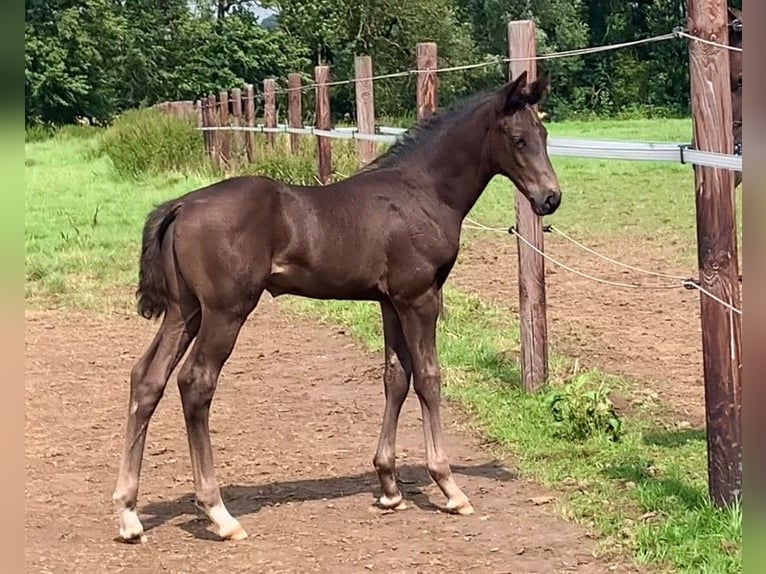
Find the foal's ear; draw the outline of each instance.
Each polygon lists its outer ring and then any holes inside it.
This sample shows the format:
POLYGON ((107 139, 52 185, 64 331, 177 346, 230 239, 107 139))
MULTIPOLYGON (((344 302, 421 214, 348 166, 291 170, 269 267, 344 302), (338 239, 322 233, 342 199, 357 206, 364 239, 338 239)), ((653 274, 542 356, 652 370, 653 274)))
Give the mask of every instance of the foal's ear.
POLYGON ((525 99, 527 104, 531 105, 535 105, 542 101, 547 95, 550 89, 550 74, 548 70, 546 70, 541 77, 531 84, 528 84, 525 90, 525 99))
POLYGON ((525 70, 516 78, 508 82, 501 87, 498 93, 497 103, 498 110, 502 113, 508 114, 525 105, 524 98, 524 89, 527 85, 527 71, 525 70))

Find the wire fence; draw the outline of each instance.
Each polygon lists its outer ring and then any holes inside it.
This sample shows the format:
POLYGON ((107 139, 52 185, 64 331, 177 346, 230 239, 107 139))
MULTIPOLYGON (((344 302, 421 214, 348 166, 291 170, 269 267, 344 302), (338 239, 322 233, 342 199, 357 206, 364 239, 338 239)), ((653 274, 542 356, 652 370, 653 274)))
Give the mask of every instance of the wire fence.
POLYGON ((487 226, 466 216, 463 228, 499 233, 504 235, 511 234, 524 243, 536 253, 557 266, 571 273, 591 281, 615 287, 634 289, 659 290, 685 289, 689 290, 694 289, 717 302, 731 311, 741 316, 742 311, 718 297, 700 285, 696 280, 677 275, 648 270, 627 264, 600 253, 579 242, 555 226, 548 226, 548 228, 580 248, 618 266, 641 273, 674 280, 673 283, 654 285, 627 283, 597 277, 574 268, 536 247, 518 232, 514 227, 506 228, 500 228, 487 226))
POLYGON ((678 27, 668 33, 630 41, 568 50, 550 52, 527 57, 516 57, 494 56, 482 62, 422 70, 418 69, 410 69, 362 78, 350 78, 322 83, 310 82, 300 86, 274 89, 274 93, 278 94, 310 90, 320 86, 324 87, 339 86, 351 84, 361 81, 375 81, 414 76, 424 73, 446 73, 476 69, 522 61, 541 61, 581 56, 611 51, 675 39, 686 39, 712 45, 719 48, 742 52, 741 48, 735 47, 706 40, 685 32, 682 27, 678 27))

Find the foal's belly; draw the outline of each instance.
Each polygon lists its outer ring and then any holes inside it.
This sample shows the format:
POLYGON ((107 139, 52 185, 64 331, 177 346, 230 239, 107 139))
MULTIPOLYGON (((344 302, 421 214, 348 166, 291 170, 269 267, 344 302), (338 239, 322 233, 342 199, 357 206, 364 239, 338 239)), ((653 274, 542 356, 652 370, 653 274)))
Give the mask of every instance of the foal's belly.
POLYGON ((266 289, 274 297, 281 295, 288 294, 318 299, 373 300, 379 299, 380 292, 379 285, 379 277, 371 270, 358 269, 352 270, 314 269, 298 264, 274 262, 266 284, 266 289))

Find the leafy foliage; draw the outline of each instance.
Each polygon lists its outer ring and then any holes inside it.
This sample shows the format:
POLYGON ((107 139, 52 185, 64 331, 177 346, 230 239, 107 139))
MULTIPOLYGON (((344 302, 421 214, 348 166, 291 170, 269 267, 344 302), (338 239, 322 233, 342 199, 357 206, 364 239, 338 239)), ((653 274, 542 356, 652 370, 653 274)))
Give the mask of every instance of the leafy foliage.
MULTIPOLYGON (((437 42, 440 67, 485 61, 507 54, 507 21, 532 18, 538 26, 537 49, 540 53, 629 41, 665 33, 686 22, 685 0, 363 0, 134 0, 126 3, 109 0, 25 0, 25 123, 71 123, 81 116, 106 123, 123 110, 168 100, 189 99, 250 81, 258 87, 267 76, 284 80, 289 72, 300 72, 310 81, 314 64, 331 64, 334 80, 353 76, 354 55, 372 54, 375 75, 415 68, 415 44, 420 41, 437 42), (255 8, 272 10, 276 13, 259 21, 255 8)), ((540 61, 538 67, 552 71, 554 89, 544 108, 553 119, 596 116, 676 116, 688 114, 689 91, 687 42, 672 40, 579 57, 540 61)), ((449 105, 452 101, 503 81, 507 73, 504 64, 439 75, 439 105, 449 105)), ((413 116, 416 78, 412 75, 375 82, 377 116, 413 116)), ((354 113, 354 85, 333 87, 331 108, 338 119, 354 113)), ((306 119, 310 121, 313 93, 305 93, 306 119)), ((741 8, 741 0, 730 0, 730 6, 741 8)))
POLYGON ((594 388, 590 383, 590 378, 584 375, 579 375, 559 389, 553 392, 549 399, 549 408, 555 422, 556 436, 572 440, 583 440, 597 434, 604 434, 613 441, 617 441, 622 433, 622 423, 609 396, 610 389, 602 381, 594 388))
POLYGON ((205 168, 207 164, 202 145, 202 138, 195 125, 190 121, 169 116, 148 107, 141 110, 132 110, 121 115, 103 135, 99 143, 99 152, 108 155, 117 174, 124 178, 136 178, 170 172, 193 173, 205 168))

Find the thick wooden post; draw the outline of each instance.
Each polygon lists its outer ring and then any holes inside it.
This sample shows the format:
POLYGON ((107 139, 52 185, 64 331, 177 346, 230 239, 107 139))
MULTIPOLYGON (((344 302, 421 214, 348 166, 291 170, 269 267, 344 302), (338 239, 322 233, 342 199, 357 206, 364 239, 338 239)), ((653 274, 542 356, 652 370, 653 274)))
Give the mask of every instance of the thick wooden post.
MULTIPOLYGON (((239 129, 242 125, 242 107, 241 88, 234 88, 231 90, 232 126, 239 129)), ((243 150, 243 135, 241 131, 235 130, 233 133, 232 141, 234 142, 233 149, 233 156, 238 165, 240 164, 243 150)))
MULTIPOLYGON (((214 94, 208 94, 207 101, 208 125, 214 128, 218 127, 220 124, 218 110, 218 103, 214 94)), ((212 130, 210 138, 210 148, 211 158, 215 166, 220 168, 220 157, 219 153, 220 147, 220 132, 217 130, 212 130)))
MULTIPOLYGON (((315 92, 315 114, 316 118, 315 123, 317 129, 326 130, 331 130, 331 123, 329 93, 330 71, 328 66, 316 66, 314 70, 315 92)), ((331 182, 331 139, 325 137, 317 136, 317 158, 318 178, 321 184, 325 185, 331 182)))
MULTIPOLYGON (((224 169, 228 168, 230 161, 230 146, 231 132, 227 130, 220 131, 220 153, 222 165, 224 169)), ((223 90, 219 92, 219 110, 220 125, 226 128, 229 127, 229 98, 228 91, 223 90)))
MULTIPOLYGON (((543 257, 517 238, 521 359, 521 380, 523 388, 527 391, 535 391, 546 382, 548 375, 548 351, 546 297, 544 266, 545 262, 543 257)), ((520 191, 516 190, 515 196, 516 228, 519 234, 542 252, 544 246, 542 218, 535 214, 529 202, 520 191)), ((535 32, 535 23, 530 20, 510 22, 508 26, 508 49, 510 58, 528 58, 536 55, 535 32)), ((530 82, 536 79, 536 60, 510 61, 509 70, 510 78, 514 78, 526 70, 530 82)))
MULTIPOLYGON (((288 76, 288 123, 291 128, 302 128, 302 108, 301 77, 299 73, 290 73, 288 76)), ((301 138, 300 134, 290 134, 290 149, 293 154, 297 154, 299 150, 301 138)))
MULTIPOLYGON (((201 128, 207 128, 209 124, 207 97, 203 97, 200 102, 201 124, 201 128)), ((204 150, 207 155, 210 155, 211 151, 210 139, 212 134, 210 130, 203 129, 203 144, 204 150)))
MULTIPOLYGON (((740 498, 742 486, 741 363, 741 316, 704 294, 700 293, 707 432, 709 492, 714 505, 728 505, 740 498)), ((729 170, 695 166, 695 177, 699 278, 701 287, 737 309, 741 308, 739 285, 734 190, 734 173, 729 170)), ((727 50, 691 40, 689 44, 691 93, 694 141, 697 149, 730 154, 733 148, 732 121, 729 75, 729 56, 727 50)), ((687 0, 689 34, 723 44, 728 44, 726 0, 687 0)))
POLYGON ((195 114, 198 127, 203 127, 202 108, 202 101, 198 99, 195 102, 194 109, 196 113, 195 114))
POLYGON ((417 90, 416 94, 417 112, 418 120, 424 119, 436 111, 438 104, 438 76, 434 71, 437 67, 437 47, 436 43, 430 42, 422 42, 417 44, 416 49, 416 67, 419 72, 417 76, 417 90))
MULTIPOLYGON (((255 99, 254 86, 251 84, 245 84, 245 121, 247 126, 251 128, 255 127, 255 99)), ((252 164, 255 158, 255 133, 252 131, 247 131, 245 139, 248 162, 252 164)))
MULTIPOLYGON (((276 128, 276 120, 275 93, 276 87, 274 79, 267 79, 263 81, 264 93, 264 126, 268 128, 276 128)), ((274 147, 276 139, 274 133, 266 133, 266 140, 271 147, 274 147)))
MULTIPOLYGON (((355 80, 357 124, 358 132, 364 134, 374 134, 375 128, 374 96, 372 76, 372 61, 370 56, 356 56, 355 61, 355 80)), ((360 168, 364 166, 376 157, 376 143, 372 141, 358 140, 357 147, 360 168)))

